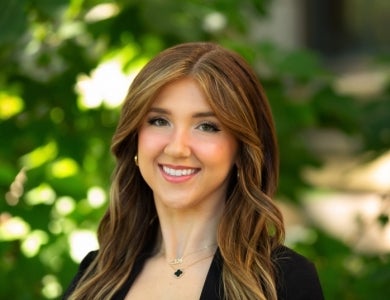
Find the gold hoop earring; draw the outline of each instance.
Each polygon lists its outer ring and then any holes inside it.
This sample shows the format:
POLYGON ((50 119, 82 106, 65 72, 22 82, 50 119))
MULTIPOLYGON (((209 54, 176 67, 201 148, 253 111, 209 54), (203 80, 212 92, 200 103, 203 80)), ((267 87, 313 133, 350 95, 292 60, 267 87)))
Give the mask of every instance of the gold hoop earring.
POLYGON ((135 155, 134 157, 134 161, 136 166, 139 166, 138 159, 138 155, 135 155))

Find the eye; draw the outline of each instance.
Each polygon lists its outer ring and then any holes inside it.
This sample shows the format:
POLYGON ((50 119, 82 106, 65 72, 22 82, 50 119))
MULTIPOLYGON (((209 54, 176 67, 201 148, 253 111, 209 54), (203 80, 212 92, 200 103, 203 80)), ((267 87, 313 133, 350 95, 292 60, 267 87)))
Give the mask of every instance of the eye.
POLYGON ((198 129, 205 132, 216 132, 220 131, 219 126, 212 122, 204 122, 197 126, 198 129))
POLYGON ((150 118, 148 121, 149 124, 155 126, 160 127, 164 126, 168 126, 169 124, 169 123, 166 119, 159 117, 152 117, 154 118, 150 118))

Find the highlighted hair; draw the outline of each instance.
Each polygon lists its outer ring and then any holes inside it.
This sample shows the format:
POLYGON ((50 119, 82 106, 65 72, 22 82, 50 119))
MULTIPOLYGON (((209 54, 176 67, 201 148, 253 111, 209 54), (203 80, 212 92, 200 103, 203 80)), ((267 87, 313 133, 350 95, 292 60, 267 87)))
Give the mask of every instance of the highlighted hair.
POLYGON ((277 300, 275 272, 271 254, 284 240, 284 226, 282 216, 272 199, 277 186, 279 164, 277 143, 272 115, 268 101, 261 85, 253 71, 243 58, 237 54, 212 43, 186 43, 168 49, 160 53, 145 66, 133 81, 123 105, 120 119, 112 141, 112 152, 115 156, 117 163, 112 182, 110 204, 99 225, 98 234, 100 249, 97 257, 86 271, 72 295, 70 299, 107 299, 112 297, 122 286, 140 253, 154 246, 157 241, 159 225, 151 191, 143 179, 133 159, 137 151, 138 129, 155 98, 164 86, 182 78, 193 78, 199 85, 220 122, 235 136, 239 143, 238 164, 232 172, 237 172, 239 176, 231 176, 225 210, 220 222, 218 233, 218 244, 223 260, 222 282, 225 299, 258 299, 277 300))

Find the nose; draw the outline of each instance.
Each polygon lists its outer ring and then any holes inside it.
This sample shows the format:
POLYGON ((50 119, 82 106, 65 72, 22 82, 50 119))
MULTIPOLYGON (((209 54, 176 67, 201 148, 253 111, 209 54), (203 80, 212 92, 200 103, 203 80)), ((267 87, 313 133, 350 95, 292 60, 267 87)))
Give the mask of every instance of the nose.
POLYGON ((164 150, 164 153, 170 156, 177 158, 186 157, 190 156, 191 152, 189 133, 182 129, 177 129, 172 132, 172 133, 164 150))

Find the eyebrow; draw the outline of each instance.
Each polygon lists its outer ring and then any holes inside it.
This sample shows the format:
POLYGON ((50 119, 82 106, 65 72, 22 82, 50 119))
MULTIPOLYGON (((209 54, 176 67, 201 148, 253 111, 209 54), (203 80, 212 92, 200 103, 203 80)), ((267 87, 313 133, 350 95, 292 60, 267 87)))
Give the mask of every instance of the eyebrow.
MULTIPOLYGON (((194 113, 192 117, 195 118, 212 117, 216 117, 215 113, 211 111, 206 111, 204 112, 198 112, 194 113)), ((169 115, 171 114, 170 111, 163 108, 156 107, 152 107, 149 112, 159 113, 169 115)))

